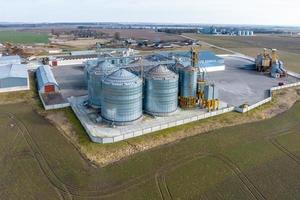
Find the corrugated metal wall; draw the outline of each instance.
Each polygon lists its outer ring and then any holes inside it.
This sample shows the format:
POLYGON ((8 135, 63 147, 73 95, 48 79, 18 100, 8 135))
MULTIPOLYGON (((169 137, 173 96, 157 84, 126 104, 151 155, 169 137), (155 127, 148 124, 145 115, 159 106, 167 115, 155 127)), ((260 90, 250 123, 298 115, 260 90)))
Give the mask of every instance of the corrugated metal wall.
POLYGON ((187 67, 180 70, 180 84, 181 82, 180 89, 180 96, 185 97, 197 97, 197 69, 196 69, 192 67, 187 67))
POLYGON ((4 79, 0 79, 0 88, 16 87, 23 86, 27 86, 27 79, 25 78, 2 78, 4 79))

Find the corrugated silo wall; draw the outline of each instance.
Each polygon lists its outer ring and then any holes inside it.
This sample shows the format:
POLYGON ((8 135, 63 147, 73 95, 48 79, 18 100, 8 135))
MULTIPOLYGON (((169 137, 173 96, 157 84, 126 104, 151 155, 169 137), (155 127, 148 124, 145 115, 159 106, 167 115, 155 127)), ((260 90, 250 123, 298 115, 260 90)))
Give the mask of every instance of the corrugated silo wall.
POLYGON ((102 82, 103 76, 102 74, 98 74, 94 72, 90 73, 89 72, 88 85, 88 91, 89 101, 93 106, 97 106, 100 107, 101 105, 102 87, 102 82))
POLYGON ((174 79, 166 80, 160 80, 146 79, 144 93, 145 91, 144 98, 144 108, 146 112, 156 115, 162 115, 174 112, 177 110, 178 106, 178 78, 174 79))
POLYGON ((18 87, 21 86, 27 86, 27 79, 25 78, 13 78, 10 77, 6 78, 0 79, 0 88, 18 87))
POLYGON ((142 117, 143 112, 142 107, 142 83, 138 84, 128 85, 121 85, 123 86, 118 85, 108 84, 102 83, 103 92, 102 105, 101 113, 103 118, 110 121, 118 122, 122 123, 131 122, 136 120, 142 117))
POLYGON ((185 97, 196 97, 197 95, 197 72, 195 71, 188 71, 184 69, 180 71, 180 84, 181 82, 180 89, 180 96, 185 97))

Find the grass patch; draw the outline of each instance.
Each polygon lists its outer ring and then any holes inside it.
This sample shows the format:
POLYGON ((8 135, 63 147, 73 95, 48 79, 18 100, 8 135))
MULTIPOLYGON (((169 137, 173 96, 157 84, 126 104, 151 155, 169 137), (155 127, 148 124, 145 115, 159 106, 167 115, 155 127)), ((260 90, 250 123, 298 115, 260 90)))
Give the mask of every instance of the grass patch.
POLYGON ((49 41, 49 35, 45 34, 35 33, 26 32, 12 31, 0 31, 0 42, 3 43, 8 42, 12 43, 25 44, 44 43, 48 43, 49 41))

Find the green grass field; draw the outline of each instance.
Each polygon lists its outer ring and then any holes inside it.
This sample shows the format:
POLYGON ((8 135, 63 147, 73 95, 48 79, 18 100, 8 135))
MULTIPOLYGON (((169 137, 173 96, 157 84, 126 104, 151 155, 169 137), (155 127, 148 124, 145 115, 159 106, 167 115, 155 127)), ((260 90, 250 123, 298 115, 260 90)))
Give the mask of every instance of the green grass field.
POLYGON ((0 181, 0 199, 7 199, 125 199, 256 199, 300 199, 300 142, 300 101, 290 110, 274 118, 264 121, 225 128, 188 138, 178 142, 137 154, 119 162, 102 168, 97 167, 86 161, 73 145, 66 140, 55 127, 37 113, 30 105, 23 103, 0 106, 0 181))
POLYGON ((284 61, 287 68, 296 72, 300 73, 300 38, 298 37, 291 38, 291 37, 278 36, 264 35, 266 36, 244 37, 239 37, 217 36, 213 36, 190 34, 186 34, 186 35, 195 39, 199 40, 218 46, 242 53, 252 57, 256 57, 256 55, 262 52, 264 48, 275 48, 279 50, 279 55, 280 59, 284 61))
POLYGON ((48 43, 49 41, 49 36, 46 34, 32 33, 28 32, 10 31, 0 31, 0 43, 11 42, 9 43, 25 44, 44 43, 48 43))

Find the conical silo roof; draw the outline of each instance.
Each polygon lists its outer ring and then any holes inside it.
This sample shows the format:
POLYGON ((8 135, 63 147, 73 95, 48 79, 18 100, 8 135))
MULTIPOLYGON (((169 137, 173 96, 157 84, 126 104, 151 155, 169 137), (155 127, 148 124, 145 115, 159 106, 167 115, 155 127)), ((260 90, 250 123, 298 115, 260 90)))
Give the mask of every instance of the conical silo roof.
POLYGON ((104 84, 117 85, 128 85, 141 84, 142 82, 142 81, 139 77, 128 71, 124 69, 121 69, 114 72, 106 78, 103 82, 104 84))
POLYGON ((97 75, 101 75, 106 76, 114 72, 115 71, 119 70, 118 69, 116 66, 105 60, 106 61, 102 61, 98 62, 98 64, 96 68, 94 68, 94 70, 97 75))
POLYGON ((178 75, 173 72, 166 67, 168 66, 163 65, 159 65, 155 67, 151 69, 150 69, 146 75, 146 78, 149 79, 159 80, 163 80, 178 79, 178 75))

